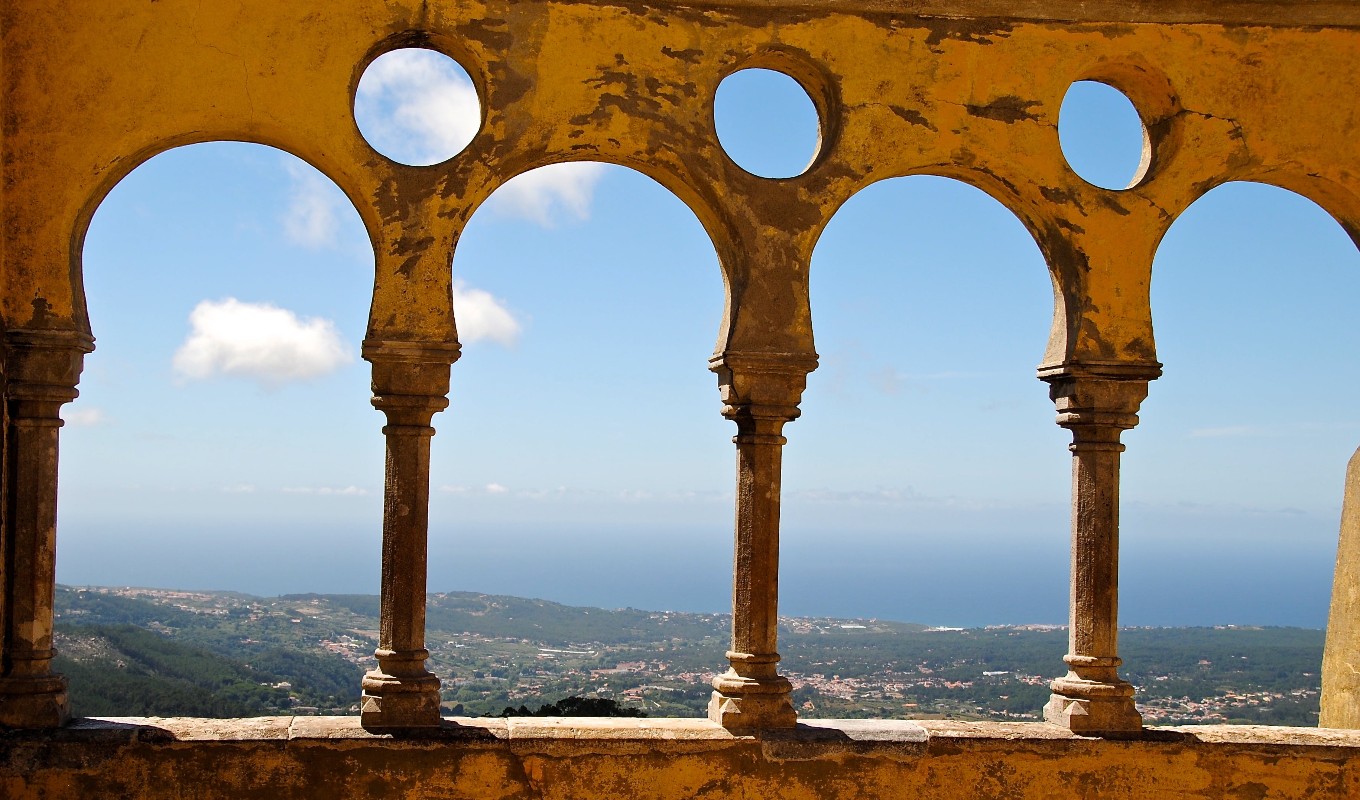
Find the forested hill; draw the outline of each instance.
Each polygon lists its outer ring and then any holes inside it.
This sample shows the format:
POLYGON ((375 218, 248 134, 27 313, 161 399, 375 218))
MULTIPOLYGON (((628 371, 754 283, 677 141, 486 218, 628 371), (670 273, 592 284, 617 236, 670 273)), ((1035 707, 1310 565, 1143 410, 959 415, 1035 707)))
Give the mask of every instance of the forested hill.
MULTIPOLYGON (((264 598, 234 593, 91 587, 57 589, 58 671, 70 677, 73 710, 82 715, 242 716, 287 713, 356 714, 361 672, 373 666, 378 624, 376 596, 311 594, 264 598)), ((727 615, 571 607, 542 600, 461 592, 429 595, 426 636, 431 670, 441 677, 446 711, 451 714, 498 714, 508 707, 538 708, 571 697, 599 697, 654 716, 702 715, 713 671, 724 669, 730 619, 727 615)), ((1062 672, 1067 631, 1053 626, 1011 626, 956 631, 881 620, 788 618, 780 621, 781 672, 792 680, 800 714, 810 717, 931 717, 1036 719, 1048 693, 1047 682, 1062 672)), ((1145 717, 1150 723, 1225 722, 1315 724, 1323 632, 1314 629, 1222 628, 1127 629, 1120 634, 1125 676, 1136 685, 1145 717)))

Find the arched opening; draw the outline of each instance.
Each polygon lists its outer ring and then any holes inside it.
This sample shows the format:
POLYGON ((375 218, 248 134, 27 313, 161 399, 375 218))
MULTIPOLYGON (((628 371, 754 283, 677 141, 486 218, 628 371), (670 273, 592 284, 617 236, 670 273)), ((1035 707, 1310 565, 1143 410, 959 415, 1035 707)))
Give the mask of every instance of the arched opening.
MULTIPOLYGON (((1245 707, 1225 705, 1221 715, 1229 720, 1276 724, 1316 724, 1318 670, 1332 578, 1345 465, 1360 441, 1360 418, 1352 402, 1360 375, 1348 362, 1360 339, 1353 322, 1354 297, 1360 296, 1360 256, 1341 226, 1315 203, 1288 191, 1263 184, 1231 183, 1212 190, 1182 214, 1167 233, 1156 255, 1151 295, 1159 358, 1166 366, 1142 407, 1140 427, 1129 435, 1123 482, 1121 621, 1127 625, 1298 626, 1313 631, 1271 634, 1272 645, 1296 647, 1281 675, 1254 676, 1238 642, 1247 632, 1209 631, 1195 644, 1202 671, 1247 670, 1247 683, 1269 679, 1277 689, 1312 694, 1245 707)), ((1176 720, 1157 709, 1157 698, 1176 689, 1146 678, 1157 667, 1127 651, 1130 681, 1146 687, 1139 699, 1148 721, 1176 720)))
POLYGON ((711 690, 695 672, 714 670, 726 648, 724 613, 731 599, 732 436, 707 365, 722 312, 723 288, 713 246, 695 216, 675 196, 639 173, 618 167, 589 163, 558 165, 523 174, 501 187, 469 221, 454 257, 455 313, 464 350, 453 370, 449 409, 436 417, 431 470, 429 589, 435 592, 427 616, 431 671, 445 677, 445 707, 471 715, 525 705, 531 709, 576 693, 606 699, 655 715, 692 716, 701 712, 711 690), (476 634, 485 612, 508 617, 530 647, 514 654, 476 634), (619 667, 643 658, 668 664, 660 678, 619 667), (710 612, 703 623, 669 618, 664 610, 710 612), (559 616, 558 603, 597 607, 586 615, 559 616), (464 592, 542 598, 527 603, 464 592), (498 653, 496 665, 477 662, 488 648, 498 653))
POLYGON ((357 357, 373 281, 372 251, 358 215, 339 189, 320 173, 292 155, 259 145, 219 142, 171 149, 135 169, 101 202, 84 239, 83 276, 97 351, 86 358, 79 399, 63 409, 58 582, 106 589, 58 592, 58 625, 81 625, 84 633, 66 632, 57 669, 71 678, 74 713, 246 716, 297 707, 348 714, 369 644, 351 647, 352 659, 320 649, 334 631, 285 592, 376 592, 375 531, 381 527, 381 418, 369 407, 368 366, 357 357), (278 641, 280 627, 308 647, 289 653, 278 641), (122 706, 91 705, 84 691, 95 678, 103 700, 122 706), (126 668, 84 668, 113 652, 126 668), (193 593, 208 590, 245 592, 254 598, 193 593), (133 688, 108 682, 120 674, 133 688))
MULTIPOLYGON (((984 625, 1062 622, 1066 611, 1068 454, 1044 386, 1033 377, 1051 322, 1052 292, 1044 259, 1030 234, 1011 212, 981 191, 956 180, 922 176, 881 182, 861 191, 837 213, 820 240, 811 266, 812 311, 821 365, 810 377, 799 421, 787 427, 781 553, 781 611, 792 616, 875 618, 868 630, 828 623, 823 631, 781 633, 782 672, 820 690, 795 692, 796 705, 805 716, 908 716, 964 710, 968 693, 943 686, 927 642, 920 626, 979 627, 984 625), (807 663, 799 647, 810 635, 824 654, 826 630, 848 639, 832 665, 807 663), (874 676, 837 700, 821 681, 855 675, 857 669, 874 676)), ((1037 689, 1017 682, 1018 664, 981 669, 1010 672, 1013 685, 977 689, 1016 697, 1016 713, 1038 712, 1047 689, 1024 709, 1021 698, 1037 689)), ((1061 650, 1061 633, 1053 632, 1042 666, 1045 670, 1061 650)), ((992 649, 999 665, 1017 653, 1002 645, 992 649)))

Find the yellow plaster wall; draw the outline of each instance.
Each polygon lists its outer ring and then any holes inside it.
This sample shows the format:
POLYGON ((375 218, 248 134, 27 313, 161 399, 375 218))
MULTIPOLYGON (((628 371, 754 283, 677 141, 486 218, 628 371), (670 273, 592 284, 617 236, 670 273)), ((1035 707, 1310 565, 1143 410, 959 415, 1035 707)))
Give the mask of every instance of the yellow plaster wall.
POLYGON ((1040 724, 854 721, 810 721, 779 735, 736 737, 704 720, 457 720, 439 732, 408 739, 367 735, 353 718, 283 718, 232 721, 135 719, 81 722, 61 731, 0 734, 0 796, 22 800, 66 798, 374 798, 411 797, 477 800, 599 798, 646 800, 897 797, 924 800, 1115 798, 1122 800, 1236 800, 1243 797, 1294 800, 1360 797, 1360 732, 1222 726, 1160 730, 1134 742, 1081 739, 1057 727, 1040 724))
MULTIPOLYGON (((1336 100, 1337 80, 1355 72, 1360 33, 1351 28, 1050 21, 969 16, 969 3, 954 4, 954 19, 878 11, 851 13, 830 2, 783 10, 755 1, 710 8, 577 2, 379 2, 375 0, 107 3, 78 0, 14 0, 4 10, 6 123, 4 171, 10 198, 3 239, 11 257, 1 311, 11 328, 85 328, 80 279, 80 243, 91 213, 109 188, 139 163, 170 146, 216 139, 244 139, 283 148, 313 163, 341 186, 360 211, 378 253, 370 337, 435 342, 454 340, 450 291, 454 248, 462 224, 497 185, 528 168, 566 160, 592 159, 624 164, 652 176, 687 202, 713 237, 732 296, 717 351, 813 352, 806 271, 817 237, 835 210, 857 190, 881 178, 920 173, 944 174, 978 185, 1012 209, 1032 231, 1048 259, 1060 302, 1045 362, 1146 366, 1156 361, 1148 299, 1151 260, 1163 233, 1189 203, 1220 182, 1243 179, 1270 181, 1310 196, 1357 232, 1357 105, 1336 100), (463 154, 444 164, 418 169, 393 164, 369 149, 356 129, 349 104, 366 61, 399 43, 432 46, 459 58, 478 83, 486 109, 483 131, 463 154), (712 96, 726 73, 750 65, 785 69, 803 82, 823 113, 825 146, 816 164, 799 178, 774 181, 749 176, 725 158, 712 128, 712 96), (1056 134, 1057 110, 1070 83, 1087 77, 1107 81, 1130 95, 1152 128, 1155 158, 1145 183, 1124 193, 1092 188, 1065 166, 1056 134)), ((1170 16, 1187 13, 1187 3, 1162 4, 1170 16)), ((1029 14, 1066 4, 1023 3, 1029 14)))

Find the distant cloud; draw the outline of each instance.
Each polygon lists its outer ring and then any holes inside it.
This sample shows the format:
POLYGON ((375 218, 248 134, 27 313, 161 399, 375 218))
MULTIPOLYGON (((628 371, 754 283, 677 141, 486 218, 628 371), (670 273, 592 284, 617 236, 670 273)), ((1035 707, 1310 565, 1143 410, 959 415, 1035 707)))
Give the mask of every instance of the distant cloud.
POLYGON ((368 490, 352 485, 341 488, 335 487, 285 487, 281 491, 287 494, 298 494, 328 496, 365 496, 369 494, 368 490))
POLYGON ((68 406, 62 408, 61 415, 62 419, 69 425, 77 427, 90 427, 104 423, 108 418, 102 410, 96 407, 72 407, 68 406))
POLYGON ((467 495, 504 495, 510 493, 510 489, 502 484, 492 482, 480 487, 461 485, 443 485, 439 487, 439 491, 444 494, 467 495))
POLYGON ((1260 427, 1254 426, 1240 425, 1236 426, 1209 427, 1193 429, 1188 434, 1190 438, 1214 438, 1247 437, 1263 435, 1266 431, 1260 427))
POLYGON ((821 488, 797 490, 786 490, 785 496, 787 503, 824 506, 885 507, 903 507, 960 510, 1012 509, 1020 507, 1009 501, 997 498, 984 498, 950 495, 932 495, 923 493, 911 487, 897 488, 880 487, 875 489, 848 490, 821 488))
POLYGON ((291 311, 266 303, 248 303, 229 297, 222 301, 201 301, 190 314, 191 333, 174 355, 173 364, 176 374, 187 379, 205 379, 220 375, 248 378, 270 387, 324 375, 352 361, 354 357, 331 321, 320 318, 301 319, 291 311))
POLYGON ((854 490, 848 491, 825 489, 811 489, 788 492, 789 499, 815 503, 854 504, 882 504, 899 505, 908 502, 920 502, 934 499, 926 498, 909 488, 905 490, 880 488, 872 490, 854 490))
POLYGON ((453 286, 453 301, 460 342, 465 344, 485 339, 489 339, 506 346, 514 345, 521 330, 520 324, 498 299, 486 291, 469 287, 459 281, 453 286))
POLYGON ((906 383, 907 376, 893 367, 883 367, 870 374, 870 382, 879 392, 889 395, 898 395, 906 383))
POLYGON ((520 174, 501 186, 490 198, 486 206, 499 214, 524 218, 546 227, 552 227, 560 215, 568 215, 578 220, 588 219, 595 188, 605 171, 605 166, 597 163, 574 162, 546 166, 520 174))
POLYGON ((659 492, 639 489, 585 489, 560 486, 551 489, 531 488, 513 490, 502 484, 492 482, 481 486, 455 485, 444 485, 437 487, 440 493, 466 497, 510 495, 518 499, 534 501, 556 501, 577 504, 684 504, 711 504, 715 502, 731 502, 732 492, 684 490, 659 492))
POLYGON ((288 205, 283 220, 284 232, 289 240, 307 249, 336 249, 340 243, 341 215, 348 205, 348 201, 338 187, 322 174, 303 162, 289 157, 283 162, 291 183, 288 205))
POLYGON ((222 487, 221 492, 229 494, 243 494, 254 493, 256 488, 253 484, 245 483, 241 483, 222 487))
POLYGON ((363 74, 356 92, 355 113, 365 138, 380 152, 392 159, 411 165, 427 165, 441 162, 462 151, 477 133, 481 122, 480 102, 474 87, 453 61, 441 54, 421 49, 402 49, 385 54, 374 61, 363 74))
POLYGON ((958 371, 944 371, 929 373, 911 373, 900 371, 894 367, 885 365, 869 373, 869 381, 880 393, 891 395, 896 395, 908 389, 917 394, 930 394, 933 390, 933 385, 951 382, 972 380, 980 378, 993 377, 995 373, 958 371))

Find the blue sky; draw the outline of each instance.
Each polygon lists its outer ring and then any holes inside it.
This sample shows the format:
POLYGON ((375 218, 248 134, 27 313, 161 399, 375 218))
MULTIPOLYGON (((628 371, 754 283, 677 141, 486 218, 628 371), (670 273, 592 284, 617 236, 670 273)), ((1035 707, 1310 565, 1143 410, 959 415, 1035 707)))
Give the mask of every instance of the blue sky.
MULTIPOLYGON (((358 357, 372 281, 372 256, 357 215, 335 187, 303 162, 261 146, 223 142, 168 151, 132 172, 99 207, 85 244, 85 278, 98 350, 87 358, 80 398, 64 414, 58 574, 62 582, 287 591, 376 591, 382 469, 381 416, 368 405, 368 365, 358 357)), ((437 417, 432 472, 430 588, 499 591, 599 604, 722 610, 729 604, 732 437, 707 366, 721 313, 722 287, 713 249, 691 212, 656 183, 624 168, 583 163, 539 170, 507 184, 471 220, 453 264, 464 357, 454 365, 450 409, 437 417)), ((1059 621, 1065 617, 1069 453, 1043 384, 1033 377, 1050 327, 1052 292, 1039 251, 1015 217, 977 190, 945 179, 921 177, 878 183, 849 201, 825 231, 811 269, 819 368, 810 378, 801 418, 786 429, 783 608, 789 612, 881 616, 944 623, 1059 621), (950 613, 938 597, 965 582, 977 596, 950 613)), ((1338 225, 1313 203, 1274 187, 1233 184, 1213 191, 1176 222, 1157 256, 1152 293, 1164 377, 1153 384, 1138 429, 1125 436, 1124 621, 1139 624, 1240 622, 1323 625, 1346 460, 1360 442, 1355 327, 1345 309, 1360 287, 1360 255, 1338 225)), ((454 69, 401 55, 374 63, 356 101, 361 129, 376 148, 409 163, 435 163, 460 149, 476 131, 476 96, 454 69)), ((737 162, 760 174, 797 174, 815 152, 815 115, 805 97, 769 76, 739 74, 718 96, 718 129, 737 162)), ((1139 133, 1123 98, 1078 85, 1062 115, 1063 144, 1079 172, 1098 184, 1119 185, 1136 167, 1139 133)))

